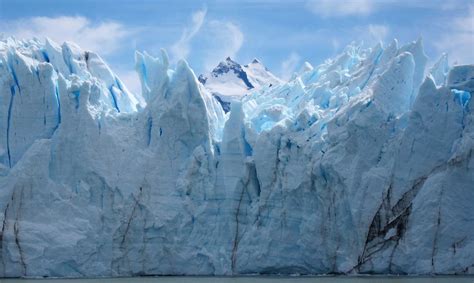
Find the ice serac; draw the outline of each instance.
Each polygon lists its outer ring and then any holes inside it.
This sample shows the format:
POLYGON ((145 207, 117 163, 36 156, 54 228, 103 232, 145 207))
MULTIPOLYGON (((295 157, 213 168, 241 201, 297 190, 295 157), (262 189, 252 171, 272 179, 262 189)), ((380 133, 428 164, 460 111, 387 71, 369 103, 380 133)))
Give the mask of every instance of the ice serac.
POLYGON ((57 44, 49 40, 19 40, 9 38, 0 40, 0 224, 0 275, 10 277, 66 277, 170 275, 307 274, 348 273, 405 274, 474 274, 474 216, 471 209, 474 198, 474 104, 471 99, 474 89, 474 65, 449 66, 445 55, 425 73, 426 57, 420 40, 402 46, 395 40, 385 47, 381 43, 371 48, 351 44, 338 56, 314 67, 306 63, 290 81, 283 82, 273 77, 257 59, 244 67, 229 59, 219 65, 215 75, 197 78, 185 60, 171 66, 165 51, 157 58, 145 53, 135 53, 136 69, 141 82, 142 94, 132 94, 100 56, 92 51, 84 51, 73 43, 57 44), (227 109, 213 87, 237 92, 231 107, 227 109))

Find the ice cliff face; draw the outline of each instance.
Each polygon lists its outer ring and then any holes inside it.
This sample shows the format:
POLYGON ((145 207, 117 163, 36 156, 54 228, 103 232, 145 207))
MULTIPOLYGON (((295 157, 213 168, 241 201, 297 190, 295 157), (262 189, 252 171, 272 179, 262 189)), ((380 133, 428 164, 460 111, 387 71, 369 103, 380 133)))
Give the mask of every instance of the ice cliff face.
POLYGON ((233 103, 231 113, 225 114, 220 104, 198 80, 186 62, 182 61, 172 68, 164 51, 160 58, 136 53, 136 68, 141 80, 146 105, 130 92, 97 54, 81 50, 73 44, 5 39, 0 42, 0 240, 0 276, 117 276, 162 274, 337 273, 404 273, 431 274, 474 273, 474 120, 471 96, 474 89, 474 65, 450 67, 445 56, 425 73, 426 58, 420 40, 400 47, 396 41, 384 48, 379 44, 370 50, 351 45, 338 57, 314 68, 308 65, 291 82, 265 86, 233 103))

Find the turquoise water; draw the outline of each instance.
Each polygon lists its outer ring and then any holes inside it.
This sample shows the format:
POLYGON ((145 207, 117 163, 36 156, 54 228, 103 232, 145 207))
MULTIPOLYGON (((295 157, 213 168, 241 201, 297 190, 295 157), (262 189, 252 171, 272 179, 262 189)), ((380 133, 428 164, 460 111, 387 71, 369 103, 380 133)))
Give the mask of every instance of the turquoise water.
POLYGON ((474 277, 460 277, 456 276, 442 277, 380 277, 376 276, 350 277, 334 276, 336 277, 145 277, 125 278, 103 279, 0 279, 0 283, 87 283, 182 283, 271 283, 358 283, 392 283, 396 282, 407 283, 452 283, 450 282, 474 283, 474 277))

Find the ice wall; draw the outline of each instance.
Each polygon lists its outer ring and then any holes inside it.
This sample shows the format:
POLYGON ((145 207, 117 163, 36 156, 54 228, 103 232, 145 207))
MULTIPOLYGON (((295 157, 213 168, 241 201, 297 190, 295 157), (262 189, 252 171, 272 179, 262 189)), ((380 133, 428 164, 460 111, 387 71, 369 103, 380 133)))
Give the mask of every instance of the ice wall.
POLYGON ((367 49, 352 44, 338 56, 316 67, 307 65, 287 83, 263 87, 233 104, 231 113, 224 114, 219 102, 200 84, 192 70, 184 60, 171 67, 165 51, 157 59, 145 53, 136 53, 136 68, 142 84, 142 94, 132 94, 99 56, 67 42, 60 47, 51 41, 9 39, 0 40, 0 224, 0 276, 44 276, 74 277, 184 274, 188 275, 374 273, 389 274, 472 274, 474 270, 474 186, 474 133, 472 93, 474 89, 474 65, 449 67, 446 55, 425 73, 427 59, 420 40, 400 47, 397 41, 367 49))

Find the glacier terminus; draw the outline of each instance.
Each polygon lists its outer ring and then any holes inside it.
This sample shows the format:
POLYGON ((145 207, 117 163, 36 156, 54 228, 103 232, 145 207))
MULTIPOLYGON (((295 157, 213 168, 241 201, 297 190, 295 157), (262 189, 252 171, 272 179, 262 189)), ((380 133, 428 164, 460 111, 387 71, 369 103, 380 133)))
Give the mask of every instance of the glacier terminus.
POLYGON ((145 53, 136 52, 135 60, 142 90, 141 94, 132 93, 97 53, 84 50, 69 41, 61 45, 50 40, 20 40, 10 37, 0 39, 0 266, 1 277, 67 277, 171 275, 312 274, 474 274, 474 104, 471 98, 474 91, 474 65, 450 65, 446 54, 432 65, 424 53, 422 40, 402 45, 395 40, 368 48, 354 44, 347 46, 341 54, 317 66, 307 63, 288 81, 281 80, 268 71, 258 59, 243 66, 229 58, 208 74, 197 76, 185 60, 171 64, 165 51, 157 58, 145 53))

